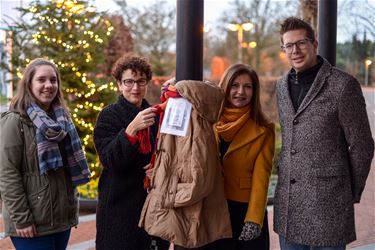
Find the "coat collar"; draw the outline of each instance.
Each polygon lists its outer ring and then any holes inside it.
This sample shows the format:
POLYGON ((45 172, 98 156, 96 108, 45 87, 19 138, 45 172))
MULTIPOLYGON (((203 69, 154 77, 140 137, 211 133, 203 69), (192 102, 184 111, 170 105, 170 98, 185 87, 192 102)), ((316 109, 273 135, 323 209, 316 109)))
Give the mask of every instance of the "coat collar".
POLYGON ((265 128, 262 127, 258 125, 251 119, 249 119, 238 132, 231 143, 226 154, 227 155, 241 147, 253 141, 265 133, 265 128))
POLYGON ((279 88, 279 96, 280 98, 278 100, 279 104, 279 108, 281 108, 282 107, 285 112, 291 114, 295 115, 295 109, 294 109, 290 94, 288 87, 288 76, 290 72, 288 72, 288 73, 284 75, 280 81, 279 88))
POLYGON ((280 82, 280 93, 282 97, 282 103, 279 103, 285 108, 286 108, 288 113, 291 113, 297 116, 304 111, 320 91, 326 82, 326 78, 331 74, 332 65, 325 59, 323 58, 323 63, 310 89, 305 97, 302 102, 297 111, 295 111, 292 102, 290 94, 288 87, 288 75, 290 74, 290 70, 286 75, 284 75, 280 82))
POLYGON ((302 111, 306 109, 307 107, 317 95, 320 91, 326 82, 326 78, 330 75, 332 66, 331 65, 327 60, 323 59, 324 60, 322 65, 310 89, 306 95, 296 113, 296 115, 299 115, 302 111))

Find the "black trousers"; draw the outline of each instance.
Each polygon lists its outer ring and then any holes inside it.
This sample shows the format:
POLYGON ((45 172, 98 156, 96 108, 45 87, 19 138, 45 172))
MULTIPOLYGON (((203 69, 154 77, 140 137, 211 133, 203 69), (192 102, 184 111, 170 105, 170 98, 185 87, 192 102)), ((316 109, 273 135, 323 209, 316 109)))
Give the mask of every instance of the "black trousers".
POLYGON ((158 237, 152 236, 151 244, 149 250, 169 250, 169 246, 170 244, 169 242, 158 237))
MULTIPOLYGON (((261 235, 255 239, 248 241, 242 241, 238 240, 243 228, 244 223, 244 219, 246 215, 248 207, 248 203, 244 203, 227 200, 233 234, 233 238, 228 239, 224 239, 218 240, 214 242, 199 248, 195 248, 192 250, 269 250, 270 248, 269 232, 268 223, 267 210, 265 210, 265 214, 263 224, 261 235)), ((189 249, 178 246, 175 246, 174 249, 177 250, 187 250, 189 249)))
POLYGON ((267 209, 265 212, 263 223, 262 231, 260 236, 252 240, 248 241, 242 241, 238 240, 243 228, 244 223, 244 219, 246 215, 248 207, 248 203, 244 203, 227 200, 230 216, 233 235, 233 239, 223 239, 216 242, 217 250, 269 250, 270 248, 269 231, 268 224, 267 209))

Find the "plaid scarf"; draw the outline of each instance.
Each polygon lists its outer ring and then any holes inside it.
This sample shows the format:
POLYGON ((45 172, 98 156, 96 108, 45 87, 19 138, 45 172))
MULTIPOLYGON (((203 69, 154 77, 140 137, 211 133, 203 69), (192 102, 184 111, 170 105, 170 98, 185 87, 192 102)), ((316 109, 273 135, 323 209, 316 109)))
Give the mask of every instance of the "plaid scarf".
POLYGON ((54 116, 55 120, 51 119, 44 110, 34 103, 27 108, 27 113, 33 123, 36 127, 36 139, 40 174, 42 175, 51 169, 55 170, 64 166, 58 143, 64 139, 67 134, 70 140, 65 141, 64 145, 67 157, 68 167, 73 185, 76 186, 89 182, 90 173, 83 149, 77 132, 74 125, 61 106, 55 105, 52 106, 53 110, 52 116, 54 116))

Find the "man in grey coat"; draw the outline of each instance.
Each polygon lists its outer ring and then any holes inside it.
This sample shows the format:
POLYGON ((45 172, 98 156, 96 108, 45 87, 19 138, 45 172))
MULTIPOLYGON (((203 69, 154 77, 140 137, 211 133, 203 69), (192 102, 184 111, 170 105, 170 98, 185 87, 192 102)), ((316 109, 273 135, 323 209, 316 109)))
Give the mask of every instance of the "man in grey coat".
POLYGON ((358 81, 350 75, 333 66, 326 60, 317 54, 317 48, 318 44, 311 26, 302 20, 291 16, 283 21, 280 32, 281 36, 282 48, 292 68, 277 84, 277 95, 283 143, 278 165, 279 177, 275 193, 274 212, 274 229, 280 238, 280 246, 282 250, 313 249, 337 250, 345 249, 346 244, 356 240, 354 217, 354 203, 359 203, 369 173, 374 151, 374 145, 367 116, 365 101, 358 81))

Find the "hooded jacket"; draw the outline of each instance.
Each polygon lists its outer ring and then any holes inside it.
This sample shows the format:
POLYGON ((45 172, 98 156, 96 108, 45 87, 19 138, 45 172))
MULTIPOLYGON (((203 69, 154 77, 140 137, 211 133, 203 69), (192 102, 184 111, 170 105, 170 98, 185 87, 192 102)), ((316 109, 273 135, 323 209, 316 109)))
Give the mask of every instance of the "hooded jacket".
POLYGON ((78 196, 77 189, 73 187, 70 177, 69 172, 66 167, 60 168, 54 171, 48 171, 46 174, 40 175, 37 153, 37 146, 35 138, 36 129, 30 118, 15 112, 6 112, 1 115, 0 124, 0 189, 2 201, 2 210, 4 225, 5 236, 18 236, 15 229, 25 228, 33 224, 36 226, 37 236, 42 236, 60 232, 70 229, 78 224, 78 196))
POLYGON ((161 134, 158 143, 153 181, 153 186, 147 197, 143 208, 139 225, 145 229, 149 234, 160 237, 182 247, 191 248, 202 246, 219 239, 232 237, 228 210, 223 188, 223 178, 216 143, 213 125, 218 120, 220 108, 224 97, 223 91, 218 87, 209 83, 198 81, 185 80, 178 82, 175 86, 181 96, 189 101, 193 106, 187 134, 183 137, 166 134, 161 134))

